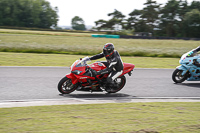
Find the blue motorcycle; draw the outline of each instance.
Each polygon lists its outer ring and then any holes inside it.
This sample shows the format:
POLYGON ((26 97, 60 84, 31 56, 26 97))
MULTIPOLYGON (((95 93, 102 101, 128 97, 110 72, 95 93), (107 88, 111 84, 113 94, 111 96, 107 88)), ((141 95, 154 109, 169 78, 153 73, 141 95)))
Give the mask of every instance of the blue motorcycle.
POLYGON ((176 68, 172 75, 172 78, 175 83, 181 83, 185 81, 185 80, 190 81, 200 81, 200 63, 199 65, 200 59, 200 54, 194 50, 192 50, 188 52, 184 54, 183 54, 179 62, 181 65, 176 68))

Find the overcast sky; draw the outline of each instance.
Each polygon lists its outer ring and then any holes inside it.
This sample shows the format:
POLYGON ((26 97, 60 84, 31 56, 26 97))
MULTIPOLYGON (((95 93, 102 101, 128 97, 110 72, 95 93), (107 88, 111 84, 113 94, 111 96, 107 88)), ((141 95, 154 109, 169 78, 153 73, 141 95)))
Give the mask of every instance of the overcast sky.
MULTIPOLYGON (((107 20, 111 18, 106 15, 109 13, 110 13, 114 12, 114 9, 116 9, 121 12, 128 17, 128 14, 134 10, 135 9, 143 9, 144 5, 142 4, 146 3, 147 0, 46 0, 50 2, 52 7, 58 7, 59 11, 58 13, 59 17, 58 27, 59 26, 71 26, 71 21, 74 16, 78 16, 82 18, 84 21, 86 26, 87 25, 95 26, 95 24, 94 22, 100 19, 102 19, 107 20)), ((158 4, 163 4, 167 3, 168 0, 156 0, 158 4)), ((195 0, 186 0, 189 2, 193 1, 195 0)))

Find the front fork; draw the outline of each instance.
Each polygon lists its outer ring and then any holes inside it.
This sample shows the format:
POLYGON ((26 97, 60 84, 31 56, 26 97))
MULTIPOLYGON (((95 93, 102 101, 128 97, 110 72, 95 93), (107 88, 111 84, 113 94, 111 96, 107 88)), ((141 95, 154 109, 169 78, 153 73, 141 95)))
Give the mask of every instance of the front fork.
POLYGON ((182 74, 181 75, 183 76, 190 70, 188 69, 182 65, 179 66, 175 68, 181 70, 182 70, 182 74))
POLYGON ((66 77, 70 79, 71 79, 72 84, 76 85, 74 84, 78 83, 78 79, 71 73, 69 74, 67 74, 66 77))

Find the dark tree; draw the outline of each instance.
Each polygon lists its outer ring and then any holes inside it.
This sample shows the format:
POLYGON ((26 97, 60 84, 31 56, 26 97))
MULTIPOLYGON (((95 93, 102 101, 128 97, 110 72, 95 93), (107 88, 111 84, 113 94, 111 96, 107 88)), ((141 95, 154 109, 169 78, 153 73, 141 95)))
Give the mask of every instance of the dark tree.
POLYGON ((72 18, 71 25, 72 23, 72 28, 75 30, 86 30, 84 22, 84 20, 78 16, 74 16, 76 17, 72 18))
POLYGON ((186 37, 193 37, 200 38, 200 11, 198 9, 194 9, 189 12, 187 12, 183 20, 184 30, 183 28, 186 37))
POLYGON ((28 27, 48 28, 52 27, 50 26, 55 26, 57 25, 58 17, 57 13, 58 9, 56 8, 51 7, 50 3, 48 1, 42 0, 0 0, 0 25, 3 26, 9 26, 28 27))
POLYGON ((158 2, 151 0, 147 0, 147 2, 143 4, 147 7, 143 8, 141 17, 144 22, 146 23, 146 27, 149 27, 145 30, 152 33, 153 33, 154 29, 158 24, 158 22, 157 22, 160 9, 160 5, 156 3, 158 2))
POLYGON ((109 20, 108 21, 101 19, 97 21, 95 21, 95 23, 97 27, 98 30, 103 29, 108 29, 113 30, 118 27, 121 26, 123 27, 123 21, 125 17, 125 15, 124 15, 119 11, 115 9, 116 10, 112 13, 110 13, 107 15, 113 17, 109 20))

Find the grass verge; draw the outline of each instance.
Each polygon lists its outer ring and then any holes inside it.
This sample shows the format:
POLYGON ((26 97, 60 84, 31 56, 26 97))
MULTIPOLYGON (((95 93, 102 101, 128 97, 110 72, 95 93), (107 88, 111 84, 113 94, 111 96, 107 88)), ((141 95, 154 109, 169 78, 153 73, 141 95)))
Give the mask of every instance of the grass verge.
POLYGON ((0 29, 0 52, 12 52, 35 53, 56 53, 54 54, 60 53, 64 54, 85 55, 93 55, 102 52, 102 48, 105 43, 111 42, 115 44, 115 49, 119 51, 121 55, 126 56, 133 56, 156 57, 180 57, 184 53, 190 50, 195 48, 200 45, 200 41, 194 41, 188 40, 190 41, 180 40, 159 40, 151 39, 153 40, 143 39, 124 39, 102 38, 92 38, 90 33, 76 33, 64 32, 58 33, 60 32, 41 31, 10 30, 0 29))
POLYGON ((51 35, 60 36, 77 36, 86 37, 90 37, 92 33, 87 32, 83 33, 85 32, 81 33, 75 32, 64 32, 52 31, 48 31, 32 30, 25 30, 9 29, 4 29, 0 28, 0 33, 7 34, 19 34, 34 35, 48 35, 53 36, 51 35))
POLYGON ((65 132, 72 133, 106 133, 110 132, 139 133, 181 133, 200 133, 200 120, 199 113, 200 109, 199 107, 200 103, 193 102, 195 103, 127 103, 105 104, 78 105, 47 106, 35 107, 11 108, 4 108, 0 109, 0 132, 4 133, 9 132, 15 133, 36 132, 40 133, 53 132, 61 133, 65 132))
MULTIPOLYGON (((74 55, 54 54, 44 54, 24 53, 16 53, 4 52, 0 52, 0 66, 69 66, 67 67, 71 66, 74 61, 80 58, 82 58, 86 56, 84 55, 74 55)), ((179 65, 178 63, 179 59, 177 58, 166 58, 146 57, 138 57, 122 56, 122 60, 127 63, 130 63, 135 64, 136 68, 174 68, 179 65)), ((101 58, 103 59, 98 59, 101 60, 105 60, 105 58, 101 58)))

